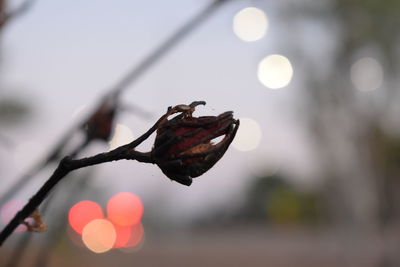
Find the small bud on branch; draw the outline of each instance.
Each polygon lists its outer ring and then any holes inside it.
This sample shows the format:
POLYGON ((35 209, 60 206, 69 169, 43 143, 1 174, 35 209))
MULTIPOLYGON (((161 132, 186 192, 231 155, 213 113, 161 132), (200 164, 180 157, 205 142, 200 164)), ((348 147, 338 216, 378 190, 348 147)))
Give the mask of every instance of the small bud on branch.
POLYGON ((233 118, 233 112, 225 112, 218 116, 193 117, 192 114, 196 105, 205 104, 205 102, 195 102, 188 106, 184 105, 178 105, 173 110, 182 113, 168 121, 167 117, 159 126, 152 153, 152 157, 163 172, 167 176, 171 179, 188 186, 192 183, 192 178, 200 176, 207 171, 223 156, 233 139, 238 128, 239 122, 233 118), (212 140, 221 136, 225 137, 215 145, 212 140))

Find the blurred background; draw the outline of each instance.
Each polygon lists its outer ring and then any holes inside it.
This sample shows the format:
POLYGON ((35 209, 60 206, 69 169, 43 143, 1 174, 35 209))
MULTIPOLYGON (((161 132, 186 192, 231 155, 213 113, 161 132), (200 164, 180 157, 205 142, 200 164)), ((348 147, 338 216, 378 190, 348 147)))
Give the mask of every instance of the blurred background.
MULTIPOLYGON (((400 0, 316 0, 248 1, 242 0, 98 1, 0 0, 0 217, 2 228, 49 177, 60 159, 67 155, 82 157, 96 154, 129 142, 147 131, 168 106, 205 99, 207 106, 198 108, 195 115, 216 115, 230 109, 242 121, 236 139, 225 155, 213 168, 186 187, 169 180, 156 166, 129 161, 108 163, 74 172, 58 185, 40 209, 48 228, 44 233, 29 233, 21 226, 0 249, 0 266, 308 266, 400 266, 400 102, 398 73, 400 65, 400 0)), ((154 139, 153 135, 139 150, 150 151, 154 139)))

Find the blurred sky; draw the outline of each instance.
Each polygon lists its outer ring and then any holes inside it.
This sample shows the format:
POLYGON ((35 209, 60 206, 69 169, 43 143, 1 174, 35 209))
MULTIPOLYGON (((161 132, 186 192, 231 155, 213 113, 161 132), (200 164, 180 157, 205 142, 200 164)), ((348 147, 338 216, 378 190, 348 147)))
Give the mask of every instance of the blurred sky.
MULTIPOLYGON (((164 113, 168 106, 200 100, 207 100, 207 106, 198 108, 198 115, 214 114, 233 109, 237 118, 251 118, 260 124, 262 135, 260 144, 254 150, 243 152, 232 147, 215 167, 199 178, 188 188, 167 179, 156 166, 124 161, 104 164, 96 169, 95 187, 104 188, 107 195, 120 191, 130 191, 142 196, 145 202, 158 203, 173 216, 191 216, 230 203, 234 205, 240 204, 242 194, 250 179, 261 170, 279 168, 285 172, 296 174, 299 183, 303 185, 312 184, 313 157, 298 104, 298 88, 301 83, 301 64, 296 60, 293 48, 286 44, 297 32, 290 29, 279 12, 289 2, 285 1, 231 1, 220 8, 203 24, 155 65, 123 94, 125 104, 134 104, 154 114, 153 120, 144 119, 128 113, 123 114, 118 121, 131 129, 134 136, 138 136, 149 128, 157 117, 164 113), (293 78, 289 85, 279 90, 271 90, 262 85, 257 78, 257 65, 262 59, 271 54, 282 54, 291 61, 294 71, 293 78), (236 13, 248 6, 254 6, 266 11, 269 23, 267 34, 260 40, 253 42, 243 42, 232 32, 232 20, 236 13)), ((1 174, 9 180, 1 182, 7 184, 40 158, 58 139, 67 128, 80 118, 73 113, 85 106, 92 107, 103 93, 179 27, 210 2, 203 0, 136 1, 125 0, 68 1, 39 0, 28 14, 8 27, 3 36, 1 85, 3 93, 18 95, 30 102, 34 109, 34 116, 24 124, 4 129, 4 134, 11 136, 18 144, 13 157, 1 156, 3 163, 1 174)), ((22 193, 27 198, 48 176, 41 174, 33 185, 22 193)), ((310 36, 321 34, 320 44, 324 44, 323 32, 309 24, 303 33, 310 36)), ((91 148, 88 155, 109 149, 103 145, 91 148)), ((152 147, 149 141, 142 150, 152 147)))

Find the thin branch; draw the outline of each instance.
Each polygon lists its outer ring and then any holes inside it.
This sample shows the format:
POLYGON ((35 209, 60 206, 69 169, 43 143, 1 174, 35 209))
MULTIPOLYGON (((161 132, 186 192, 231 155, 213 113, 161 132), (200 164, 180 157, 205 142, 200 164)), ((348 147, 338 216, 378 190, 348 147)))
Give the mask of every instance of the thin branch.
POLYGON ((68 213, 64 212, 72 205, 73 200, 79 198, 79 195, 82 195, 89 185, 93 179, 95 175, 85 173, 85 179, 79 179, 68 184, 67 189, 59 187, 54 191, 57 191, 47 198, 40 211, 44 214, 46 213, 46 208, 49 208, 49 203, 55 204, 59 203, 57 209, 53 210, 51 215, 54 225, 48 229, 47 238, 41 241, 41 245, 37 254, 35 262, 32 266, 40 267, 44 267, 49 265, 50 257, 61 238, 64 233, 68 223, 68 213), (67 190, 75 194, 65 194, 63 199, 58 198, 58 193, 62 190, 67 190))
POLYGON ((132 159, 140 162, 153 163, 150 153, 143 153, 135 151, 133 149, 145 140, 156 130, 158 126, 169 113, 168 111, 167 114, 160 118, 153 127, 152 127, 143 135, 129 144, 117 148, 111 151, 90 157, 79 159, 72 159, 69 157, 64 158, 60 163, 52 175, 47 181, 29 201, 22 210, 18 212, 15 216, 3 230, 0 234, 0 246, 16 228, 21 223, 40 205, 49 193, 68 173, 81 168, 95 165, 103 163, 125 159, 132 159))
MULTIPOLYGON (((33 235, 29 233, 24 233, 18 242, 10 259, 6 267, 14 267, 19 266, 20 261, 24 258, 23 256, 27 251, 30 243, 32 239, 33 235)), ((82 144, 77 146, 75 150, 71 153, 69 157, 73 158, 83 150, 88 144, 90 142, 88 138, 85 138, 82 144)), ((49 196, 47 198, 45 202, 42 206, 41 213, 45 214, 52 201, 56 194, 55 193, 61 190, 59 189, 49 196)), ((43 257, 43 261, 47 260, 45 255, 52 249, 44 245, 43 244, 40 257, 43 257)), ((79 183, 79 189, 82 189, 81 184, 83 183, 79 183)), ((87 180, 83 180, 84 183, 87 183, 87 180)), ((75 187, 74 192, 77 192, 77 189, 75 187)), ((68 196, 73 196, 73 193, 68 196)))
POLYGON ((62 160, 53 174, 39 190, 29 201, 20 212, 18 212, 15 216, 3 230, 0 234, 0 246, 16 228, 21 223, 39 206, 55 186, 70 172, 81 168, 95 165, 107 162, 125 159, 134 159, 145 162, 151 162, 149 159, 150 156, 139 152, 131 152, 128 157, 128 150, 121 147, 106 153, 102 153, 91 157, 74 160, 68 157, 67 157, 62 160))
MULTIPOLYGON (((21 261, 24 257, 23 256, 28 249, 30 241, 32 240, 33 235, 27 231, 25 232, 24 232, 22 237, 19 240, 13 252, 9 258, 9 259, 8 263, 4 266, 9 267, 18 267, 21 261)), ((51 195, 43 205, 43 210, 46 210, 49 206, 51 197, 51 195)))
MULTIPOLYGON (((70 157, 65 157, 60 163, 52 175, 33 197, 29 201, 14 217, 3 230, 0 234, 0 246, 16 228, 20 223, 26 224, 24 220, 34 212, 52 190, 66 175, 75 170, 107 162, 115 161, 124 159, 129 160, 135 160, 140 162, 157 164, 166 175, 171 179, 188 186, 192 183, 192 178, 200 176, 212 167, 224 154, 234 138, 239 126, 239 121, 234 119, 232 112, 227 112, 223 113, 218 116, 213 116, 194 118, 192 114, 196 106, 205 104, 205 101, 196 101, 188 105, 178 105, 174 107, 168 107, 167 112, 145 133, 137 139, 127 145, 121 146, 111 151, 80 159, 73 159, 70 157), (145 153, 136 151, 135 148, 152 135, 157 129, 158 131, 153 149, 149 152, 145 153), (199 122, 193 126, 192 132, 200 133, 196 129, 204 129, 198 136, 187 136, 187 133, 179 134, 174 136, 172 132, 179 132, 186 127, 187 120, 199 122), (202 150, 191 151, 194 144, 201 145, 207 143, 215 137, 215 136, 226 135, 218 144, 202 150), (164 153, 157 153, 161 146, 166 149, 162 143, 166 143, 170 146, 177 145, 180 149, 174 151, 170 151, 168 155, 164 153), (185 161, 185 153, 189 153, 200 160, 195 162, 185 161), (169 115, 180 113, 172 119, 168 120, 169 115), (185 144, 187 150, 182 150, 182 144, 185 144), (209 137, 204 139, 205 134, 209 137)), ((34 221, 42 225, 40 217, 34 221)))

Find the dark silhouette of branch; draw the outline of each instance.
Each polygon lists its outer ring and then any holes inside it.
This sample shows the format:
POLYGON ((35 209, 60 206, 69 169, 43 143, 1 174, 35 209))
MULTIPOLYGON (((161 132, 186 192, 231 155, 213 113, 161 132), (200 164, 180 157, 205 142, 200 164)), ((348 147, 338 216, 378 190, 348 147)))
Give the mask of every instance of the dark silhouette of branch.
POLYGON ((69 173, 78 169, 103 163, 126 159, 140 162, 157 164, 166 176, 184 185, 191 185, 191 178, 198 177, 210 169, 224 154, 233 140, 239 126, 239 121, 234 119, 232 112, 225 112, 217 116, 192 117, 193 113, 197 105, 205 105, 205 101, 196 101, 188 105, 178 105, 174 107, 169 107, 166 113, 144 134, 129 144, 119 147, 111 151, 80 159, 73 159, 67 156, 61 161, 52 175, 33 197, 29 201, 22 210, 17 213, 0 234, 0 246, 21 223, 27 224, 24 220, 33 213, 57 184, 69 173), (153 149, 149 152, 139 152, 134 149, 158 130, 153 149), (224 136, 216 145, 211 142, 215 137, 224 136), (167 117, 177 113, 181 113, 170 120, 167 117))
MULTIPOLYGON (((29 233, 23 233, 23 236, 19 239, 15 248, 6 265, 8 267, 15 267, 19 266, 20 262, 23 258, 23 256, 27 250, 31 241, 33 236, 29 233)), ((53 192, 53 194, 49 195, 46 200, 44 204, 42 205, 41 210, 42 214, 46 213, 50 205, 53 201, 57 192, 53 192)), ((71 158, 74 157, 82 151, 88 145, 89 139, 85 138, 82 144, 77 146, 76 148, 70 155, 71 158)), ((78 191, 83 189, 82 184, 89 181, 83 180, 84 181, 76 185, 77 188, 74 188, 74 192, 78 192, 78 191)), ((44 257, 46 256, 44 249, 48 250, 52 249, 50 247, 42 245, 42 248, 40 254, 44 257)), ((67 208, 65 206, 69 201, 63 205, 63 209, 67 208)), ((65 222, 63 221, 58 223, 65 225, 65 222)), ((45 261, 48 259, 44 258, 41 260, 45 261)), ((74 196, 71 193, 70 197, 74 196)), ((57 235, 61 234, 56 232, 57 235)), ((54 191, 60 191, 59 189, 54 191)), ((41 266, 45 266, 44 264, 41 266)), ((49 251, 46 252, 49 253, 49 251)))
MULTIPOLYGON (((8 263, 4 266, 9 267, 15 267, 19 266, 20 263, 23 258, 24 253, 26 252, 29 246, 29 244, 33 236, 32 234, 28 232, 24 232, 21 238, 19 239, 15 248, 9 259, 8 263)), ((49 206, 51 199, 50 200, 50 196, 45 203, 43 205, 43 210, 47 210, 49 206)))
MULTIPOLYGON (((49 208, 57 199, 58 194, 64 189, 75 193, 73 194, 67 194, 64 199, 60 200, 61 206, 56 210, 52 212, 51 216, 55 224, 51 228, 47 230, 49 238, 41 241, 41 247, 38 254, 36 266, 41 267, 47 266, 47 263, 52 250, 61 236, 68 221, 68 215, 63 211, 67 210, 73 199, 78 194, 82 194, 86 187, 94 177, 90 176, 85 179, 79 179, 76 183, 72 183, 72 186, 57 188, 50 194, 41 206, 41 213, 45 215, 49 208)), ((29 244, 34 236, 30 233, 25 232, 22 237, 18 240, 17 244, 12 253, 7 264, 4 266, 11 267, 15 267, 19 266, 24 254, 28 251, 29 244)))
POLYGON ((47 209, 50 205, 47 203, 55 204, 54 199, 60 203, 56 210, 52 210, 51 216, 53 221, 51 228, 49 227, 47 235, 49 237, 44 240, 41 240, 41 246, 39 249, 35 262, 32 266, 45 267, 49 265, 50 257, 53 251, 57 244, 65 233, 68 223, 68 213, 66 212, 72 204, 75 199, 79 198, 79 196, 84 194, 84 192, 93 179, 95 175, 84 173, 85 179, 79 179, 75 182, 69 184, 67 189, 75 194, 68 194, 62 199, 57 198, 57 193, 62 190, 65 190, 64 186, 62 189, 59 187, 54 194, 47 198, 45 203, 41 209, 42 213, 45 214, 47 209))
POLYGON ((67 157, 62 160, 53 174, 49 179, 29 201, 27 205, 19 212, 16 215, 4 229, 0 234, 0 245, 4 242, 7 237, 14 231, 17 226, 25 220, 43 201, 49 193, 56 185, 60 181, 69 173, 74 170, 103 163, 125 159, 133 159, 142 162, 152 163, 150 154, 133 151, 132 149, 138 145, 154 132, 156 128, 152 128, 141 137, 129 144, 106 153, 102 153, 94 156, 75 160, 67 157))
POLYGON ((151 153, 144 153, 135 151, 134 148, 141 144, 144 141, 156 130, 160 123, 166 119, 172 113, 172 109, 170 107, 166 114, 161 117, 149 130, 137 139, 126 145, 117 148, 111 151, 90 157, 75 160, 69 157, 65 157, 60 163, 53 174, 39 190, 29 201, 20 212, 18 212, 15 216, 3 230, 0 234, 0 246, 16 228, 21 223, 40 205, 49 193, 56 185, 60 181, 71 171, 85 167, 96 165, 102 163, 125 159, 137 160, 138 162, 154 163, 150 154, 151 153))

